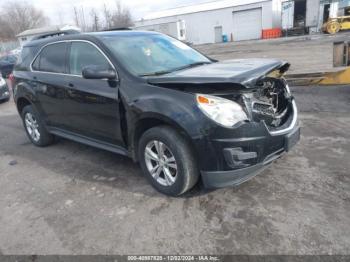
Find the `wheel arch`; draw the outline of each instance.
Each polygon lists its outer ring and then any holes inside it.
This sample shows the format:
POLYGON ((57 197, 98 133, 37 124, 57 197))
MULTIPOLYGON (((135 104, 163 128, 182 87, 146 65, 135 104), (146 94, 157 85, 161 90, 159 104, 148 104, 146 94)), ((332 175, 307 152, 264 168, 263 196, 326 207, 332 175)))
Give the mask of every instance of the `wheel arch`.
POLYGON ((16 102, 16 106, 19 113, 21 115, 24 108, 25 107, 29 105, 33 105, 33 104, 28 98, 24 97, 20 97, 18 98, 17 98, 16 102))
POLYGON ((173 120, 163 115, 156 113, 147 113, 138 119, 134 126, 133 130, 129 133, 130 149, 131 155, 134 161, 138 163, 138 157, 137 153, 138 149, 138 145, 141 137, 146 131, 152 128, 159 126, 168 126, 174 129, 184 136, 191 146, 194 151, 195 149, 190 136, 184 127, 183 127, 173 120))

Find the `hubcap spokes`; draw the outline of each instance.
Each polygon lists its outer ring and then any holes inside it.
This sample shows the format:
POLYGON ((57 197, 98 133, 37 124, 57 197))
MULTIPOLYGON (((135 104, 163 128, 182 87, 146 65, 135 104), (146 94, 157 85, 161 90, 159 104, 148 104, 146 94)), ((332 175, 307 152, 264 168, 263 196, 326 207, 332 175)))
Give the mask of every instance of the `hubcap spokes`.
POLYGON ((27 113, 25 116, 25 122, 26 128, 29 134, 34 141, 37 142, 41 139, 40 138, 39 126, 36 119, 35 118, 31 113, 27 113))
POLYGON ((148 170, 154 179, 160 184, 164 186, 169 186, 173 185, 176 181, 177 177, 177 164, 175 158, 173 154, 167 146, 163 143, 159 141, 153 140, 146 145, 145 152, 145 159, 148 170))

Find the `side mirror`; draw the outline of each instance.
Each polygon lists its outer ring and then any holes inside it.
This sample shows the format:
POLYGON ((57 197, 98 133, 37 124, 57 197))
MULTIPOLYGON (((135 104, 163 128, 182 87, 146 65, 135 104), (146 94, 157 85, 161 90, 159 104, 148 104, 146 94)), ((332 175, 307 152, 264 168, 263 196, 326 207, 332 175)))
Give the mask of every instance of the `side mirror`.
POLYGON ((88 79, 102 79, 113 80, 117 80, 117 74, 115 70, 110 68, 108 69, 102 66, 98 66, 90 65, 92 66, 87 66, 83 68, 82 74, 83 78, 88 79))

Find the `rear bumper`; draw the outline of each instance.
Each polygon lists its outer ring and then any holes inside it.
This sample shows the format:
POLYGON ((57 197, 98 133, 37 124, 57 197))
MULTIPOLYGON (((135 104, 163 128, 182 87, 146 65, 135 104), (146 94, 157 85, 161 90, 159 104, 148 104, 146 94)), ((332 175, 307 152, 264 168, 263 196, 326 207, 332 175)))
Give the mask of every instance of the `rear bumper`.
POLYGON ((232 170, 216 171, 201 171, 202 180, 205 187, 208 188, 219 188, 239 185, 251 179, 261 173, 265 169, 274 161, 279 158, 294 147, 300 139, 300 126, 296 126, 289 133, 273 137, 266 137, 263 139, 260 138, 255 141, 249 141, 246 147, 244 143, 240 143, 236 146, 230 143, 230 148, 222 148, 225 161, 232 170), (257 150, 261 144, 263 148, 270 147, 268 148, 274 147, 274 151, 269 153, 265 150, 261 151, 257 150), (249 148, 250 152, 245 151, 249 148), (256 145, 256 147, 251 145, 256 145))

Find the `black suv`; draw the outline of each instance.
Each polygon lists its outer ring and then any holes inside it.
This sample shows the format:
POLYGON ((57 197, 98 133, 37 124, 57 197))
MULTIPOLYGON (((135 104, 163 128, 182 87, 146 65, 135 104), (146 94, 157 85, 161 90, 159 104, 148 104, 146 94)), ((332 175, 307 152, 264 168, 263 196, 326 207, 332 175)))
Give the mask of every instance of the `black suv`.
POLYGON ((300 137, 296 104, 282 75, 288 70, 289 64, 281 61, 260 59, 238 60, 218 62, 203 55, 183 43, 172 38, 155 32, 119 31, 66 36, 31 42, 24 46, 21 56, 14 70, 14 98, 29 138, 36 146, 46 146, 54 142, 54 135, 128 156, 139 163, 150 182, 160 192, 174 196, 180 195, 191 189, 200 179, 206 187, 217 188, 241 184, 251 178, 297 143, 300 137))

